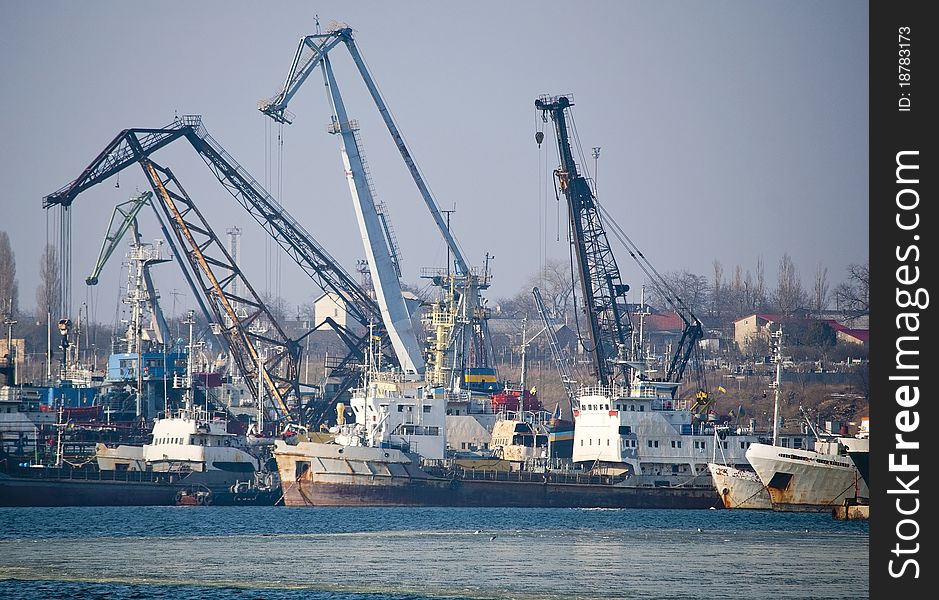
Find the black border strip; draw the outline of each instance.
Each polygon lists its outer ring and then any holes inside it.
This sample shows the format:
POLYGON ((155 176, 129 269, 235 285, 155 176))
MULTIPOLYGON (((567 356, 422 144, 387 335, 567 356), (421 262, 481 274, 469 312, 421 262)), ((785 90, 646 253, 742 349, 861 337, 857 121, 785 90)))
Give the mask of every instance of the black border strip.
POLYGON ((931 80, 937 72, 934 41, 939 32, 939 24, 927 18, 926 1, 898 2, 875 0, 870 3, 870 158, 871 364, 871 452, 870 582, 871 598, 908 599, 934 597, 939 571, 936 562, 936 537, 929 518, 934 510, 939 440, 933 433, 937 383, 932 348, 939 344, 928 294, 935 290, 933 284, 939 264, 927 258, 935 255, 936 211, 927 207, 936 203, 934 180, 937 160, 927 126, 937 108, 931 80), (918 442, 919 448, 898 448, 897 433, 907 442, 918 442), (904 460, 918 470, 897 470, 904 460))

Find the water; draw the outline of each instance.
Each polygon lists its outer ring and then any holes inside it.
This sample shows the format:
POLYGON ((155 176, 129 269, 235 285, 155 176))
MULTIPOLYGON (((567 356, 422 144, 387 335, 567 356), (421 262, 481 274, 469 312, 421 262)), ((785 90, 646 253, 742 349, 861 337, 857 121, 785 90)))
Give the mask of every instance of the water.
POLYGON ((351 600, 451 598, 567 599, 594 598, 772 598, 855 599, 868 597, 868 523, 834 521, 830 515, 714 510, 634 510, 562 509, 192 507, 98 507, 92 508, 0 508, 0 598, 94 598, 98 599, 171 598, 298 600, 351 600))

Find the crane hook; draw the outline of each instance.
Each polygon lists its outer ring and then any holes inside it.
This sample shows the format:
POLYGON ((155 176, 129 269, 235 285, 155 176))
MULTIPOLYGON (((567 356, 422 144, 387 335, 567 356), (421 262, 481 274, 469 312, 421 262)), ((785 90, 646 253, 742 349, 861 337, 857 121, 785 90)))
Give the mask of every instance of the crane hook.
POLYGON ((535 141, 537 142, 539 149, 544 139, 544 133, 541 131, 537 131, 535 134, 535 141))

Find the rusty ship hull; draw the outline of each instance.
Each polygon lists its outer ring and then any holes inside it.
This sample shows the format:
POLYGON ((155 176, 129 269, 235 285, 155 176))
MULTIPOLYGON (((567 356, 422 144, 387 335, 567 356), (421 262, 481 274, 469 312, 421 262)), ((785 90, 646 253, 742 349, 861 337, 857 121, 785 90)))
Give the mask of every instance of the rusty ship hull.
POLYGON ((293 445, 277 442, 275 454, 281 479, 284 504, 288 506, 442 506, 596 508, 716 508, 721 506, 710 487, 672 487, 634 486, 610 477, 553 473, 459 470, 422 470, 405 454, 398 450, 303 442, 293 445))

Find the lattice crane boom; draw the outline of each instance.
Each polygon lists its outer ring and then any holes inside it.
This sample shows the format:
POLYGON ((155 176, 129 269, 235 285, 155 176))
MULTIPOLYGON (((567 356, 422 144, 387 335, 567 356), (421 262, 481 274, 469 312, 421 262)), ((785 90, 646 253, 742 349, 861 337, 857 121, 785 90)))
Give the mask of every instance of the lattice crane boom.
MULTIPOLYGON (((298 381, 301 348, 299 344, 288 337, 230 256, 225 245, 218 237, 170 170, 160 166, 149 159, 142 159, 140 163, 180 244, 189 260, 212 310, 249 389, 255 390, 260 379, 279 415, 287 421, 292 421, 286 401, 289 396, 299 399, 298 381), (238 296, 231 292, 237 279, 238 296), (261 355, 266 349, 268 356, 261 355), (235 304, 242 310, 236 311, 235 304)), ((263 402, 255 391, 256 402, 263 402)))
POLYGON ((602 385, 609 385, 616 373, 611 363, 615 361, 622 365, 628 357, 628 339, 632 327, 626 307, 626 293, 630 287, 621 281, 619 269, 611 249, 593 193, 587 180, 578 170, 571 145, 568 108, 573 105, 568 96, 540 97, 535 102, 535 108, 541 111, 545 119, 550 116, 555 125, 560 164, 555 173, 558 183, 567 200, 572 246, 576 259, 581 288, 589 347, 585 348, 591 357, 595 376, 602 385))

